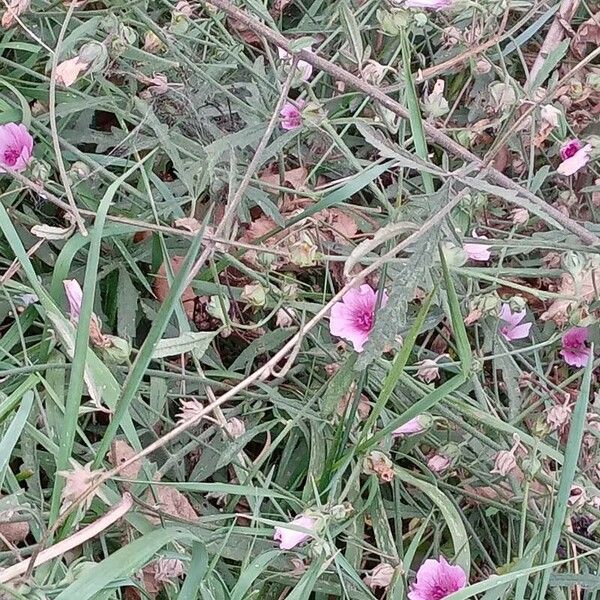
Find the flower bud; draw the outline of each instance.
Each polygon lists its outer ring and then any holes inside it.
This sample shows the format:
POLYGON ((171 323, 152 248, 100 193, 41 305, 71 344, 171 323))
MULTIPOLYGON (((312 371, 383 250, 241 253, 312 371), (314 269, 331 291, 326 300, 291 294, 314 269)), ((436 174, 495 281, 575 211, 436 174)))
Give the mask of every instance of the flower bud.
POLYGON ((101 349, 108 362, 115 364, 126 364, 129 360, 132 349, 131 344, 126 340, 117 336, 107 335, 103 337, 111 344, 101 349))
POLYGON ((263 308, 266 304, 266 290, 258 281, 256 283, 245 285, 240 297, 241 301, 256 309, 263 308))
POLYGON ((234 417, 226 421, 225 428, 229 434, 232 438, 236 439, 240 437, 245 434, 246 430, 245 425, 243 421, 235 417, 234 417))
POLYGON ((166 46, 163 42, 154 32, 149 30, 145 32, 144 38, 144 42, 143 49, 147 52, 153 54, 158 54, 162 53, 166 51, 166 46))
POLYGON ((94 41, 85 44, 81 47, 78 54, 79 60, 87 65, 87 73, 100 72, 106 68, 109 59, 108 50, 105 44, 94 41))
POLYGON ((354 512, 354 507, 348 502, 344 502, 344 503, 332 506, 329 513, 332 518, 337 521, 342 521, 346 519, 351 516, 354 512))
POLYGON ((511 471, 517 467, 516 460, 513 451, 503 450, 497 453, 495 457, 494 467, 491 471, 492 474, 496 473, 504 476, 508 475, 511 471))
POLYGON ((304 239, 295 243, 290 249, 290 261, 294 264, 300 267, 309 267, 314 266, 317 262, 318 247, 316 246, 308 236, 304 235, 304 239))
POLYGON ((33 180, 37 182, 43 182, 48 181, 52 170, 50 164, 42 159, 32 158, 29 164, 31 175, 33 180))
POLYGON ((365 458, 363 462, 363 473, 371 475, 376 475, 381 482, 388 483, 392 481, 394 477, 394 466, 391 460, 383 453, 379 451, 371 451, 365 458))

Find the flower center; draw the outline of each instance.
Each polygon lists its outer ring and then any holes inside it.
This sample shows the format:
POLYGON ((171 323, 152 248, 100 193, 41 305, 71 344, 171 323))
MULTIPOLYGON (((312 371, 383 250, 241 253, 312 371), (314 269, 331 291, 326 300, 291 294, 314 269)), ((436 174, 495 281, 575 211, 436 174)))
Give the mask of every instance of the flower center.
POLYGON ((577 144, 571 144, 565 148, 564 151, 564 155, 566 158, 570 158, 576 154, 578 152, 579 148, 577 144))
POLYGON ((374 316, 372 312, 362 312, 355 315, 354 322, 357 329, 364 332, 368 332, 372 329, 373 323, 373 316, 374 316))
POLYGON ((508 335, 512 328, 507 325, 505 325, 500 328, 501 333, 505 335, 508 335))
POLYGON ((4 163, 9 166, 14 166, 18 159, 20 155, 19 149, 14 148, 8 148, 4 153, 4 163))

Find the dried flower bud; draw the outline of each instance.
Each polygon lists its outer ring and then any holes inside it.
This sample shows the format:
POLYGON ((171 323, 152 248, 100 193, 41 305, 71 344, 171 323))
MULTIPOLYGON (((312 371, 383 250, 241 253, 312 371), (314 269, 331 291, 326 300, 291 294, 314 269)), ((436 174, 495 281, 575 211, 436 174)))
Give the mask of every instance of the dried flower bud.
POLYGON ((511 471, 517 467, 516 460, 513 451, 502 450, 496 454, 494 463, 494 467, 491 471, 492 474, 496 473, 504 476, 508 475, 511 471))
POLYGON ((527 209, 521 208, 516 208, 511 211, 511 217, 513 224, 518 225, 522 225, 527 223, 529 219, 529 213, 527 209))
POLYGON ((478 75, 482 75, 490 72, 492 68, 491 64, 488 60, 484 59, 480 59, 476 62, 475 67, 475 71, 478 75))
POLYGON ((304 235, 302 240, 299 241, 292 245, 290 249, 290 262, 300 267, 309 267, 314 266, 317 262, 318 248, 308 236, 304 235))
POLYGON ((440 376, 436 358, 436 360, 426 359, 417 364, 420 366, 417 372, 417 377, 426 383, 430 383, 439 378, 440 376))
POLYGON ((166 46, 163 42, 154 32, 149 30, 145 32, 144 38, 144 42, 143 49, 147 52, 153 54, 157 54, 162 53, 166 51, 166 46))
POLYGON ((365 458, 363 462, 363 473, 371 475, 376 475, 381 482, 388 483, 392 481, 394 477, 394 466, 391 460, 383 453, 379 451, 371 451, 365 458))
POLYGON ((188 400, 182 400, 180 403, 180 411, 178 414, 178 423, 185 422, 192 420, 198 420, 201 416, 201 412, 204 408, 201 402, 195 399, 188 400))
POLYGON ((344 502, 344 503, 332 506, 329 513, 332 518, 337 521, 342 521, 346 519, 354 513, 354 507, 348 502, 344 502))
POLYGON ((285 328, 293 326, 295 320, 296 314, 294 309, 290 308, 285 308, 281 307, 277 312, 276 317, 276 323, 277 327, 285 328))
POLYGON ((245 425, 243 421, 235 417, 234 417, 226 421, 225 428, 229 434, 232 438, 236 439, 240 437, 245 434, 246 430, 245 425))
POLYGON ((7 10, 2 14, 1 24, 2 28, 7 29, 13 26, 17 20, 18 17, 29 9, 30 5, 30 0, 9 0, 5 5, 7 10))
POLYGON ((460 449, 455 443, 450 443, 438 449, 438 451, 428 459, 427 464, 429 468, 432 472, 440 474, 446 471, 456 460, 460 454, 460 449))
POLYGON ((154 578, 156 582, 164 583, 170 580, 179 578, 183 576, 185 572, 184 566, 181 560, 175 559, 161 558, 154 563, 154 578))
POLYGON ((572 410, 567 401, 564 403, 555 405, 546 410, 546 421, 551 431, 558 430, 562 430, 570 421, 572 410))
POLYGON ((264 307, 266 303, 266 289, 258 282, 245 285, 240 297, 241 301, 256 309, 264 307))
POLYGON ((387 563, 381 563, 374 567, 370 574, 364 577, 364 582, 370 589, 381 588, 385 589, 389 587, 393 578, 395 571, 394 567, 387 563))

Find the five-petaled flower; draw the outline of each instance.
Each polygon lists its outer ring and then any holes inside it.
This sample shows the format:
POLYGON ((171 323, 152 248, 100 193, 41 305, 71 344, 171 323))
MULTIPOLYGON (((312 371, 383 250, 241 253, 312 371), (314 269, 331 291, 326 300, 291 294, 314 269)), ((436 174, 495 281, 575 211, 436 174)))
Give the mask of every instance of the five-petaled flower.
POLYGON ((579 367, 583 367, 587 364, 590 354, 590 349, 586 345, 588 337, 588 330, 584 327, 573 327, 563 334, 562 341, 562 348, 560 352, 566 363, 572 366, 579 367))
POLYGON ((592 148, 591 144, 583 144, 579 139, 574 139, 565 143, 560 150, 561 163, 557 169, 557 172, 562 175, 569 176, 575 173, 585 166, 589 161, 592 148))
POLYGON ((525 338, 529 336, 530 330, 532 323, 528 323, 520 324, 526 315, 525 309, 518 312, 513 312, 508 304, 504 303, 502 306, 499 317, 501 321, 500 328, 500 332, 507 341, 511 341, 525 338))
MULTIPOLYGON (((330 324, 330 334, 340 337, 352 343, 354 348, 358 352, 362 352, 364 345, 367 341, 374 324, 377 301, 377 291, 372 289, 368 284, 363 284, 357 289, 350 290, 343 296, 342 301, 335 304, 331 309, 330 324)), ((384 290, 381 299, 381 308, 387 303, 388 297, 384 290)))
POLYGON ((412 585, 408 595, 409 600, 441 600, 467 586, 467 576, 463 569, 459 566, 450 565, 442 555, 438 560, 432 559, 426 560, 420 567, 417 572, 415 581, 412 585))
POLYGON ((0 125, 0 173, 5 172, 4 166, 18 172, 24 171, 27 167, 31 159, 33 148, 33 139, 26 127, 22 124, 10 123, 0 125))

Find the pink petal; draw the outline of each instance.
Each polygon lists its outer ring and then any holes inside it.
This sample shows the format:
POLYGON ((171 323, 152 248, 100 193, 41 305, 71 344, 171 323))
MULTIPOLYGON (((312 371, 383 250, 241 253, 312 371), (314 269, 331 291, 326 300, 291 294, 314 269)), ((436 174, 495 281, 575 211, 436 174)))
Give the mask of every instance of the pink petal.
POLYGON ((463 247, 469 259, 476 261, 480 261, 484 262, 489 260, 491 255, 490 246, 482 244, 474 243, 466 243, 463 247))
POLYGON ((584 367, 587 365, 590 354, 590 348, 576 349, 569 349, 563 348, 560 352, 564 359, 566 363, 572 366, 577 367, 584 367))
POLYGON ((309 531, 307 532, 298 531, 282 526, 276 527, 273 539, 280 542, 280 548, 286 550, 290 550, 314 536, 309 533, 313 531, 316 523, 315 519, 304 515, 299 515, 290 523, 295 526, 309 531))
POLYGON ((424 428, 420 420, 419 415, 409 421, 403 425, 392 431, 392 437, 401 437, 422 432, 424 428))
POLYGON ((510 340, 516 340, 525 338, 529 336, 530 330, 532 323, 525 323, 512 328, 506 333, 505 337, 510 340))
POLYGON ((567 176, 572 175, 585 166, 589 161, 592 148, 591 144, 587 144, 575 153, 572 157, 568 158, 561 163, 557 169, 557 172, 562 175, 567 176))

